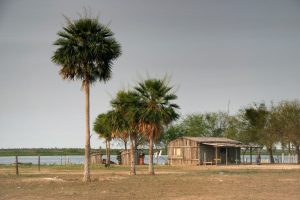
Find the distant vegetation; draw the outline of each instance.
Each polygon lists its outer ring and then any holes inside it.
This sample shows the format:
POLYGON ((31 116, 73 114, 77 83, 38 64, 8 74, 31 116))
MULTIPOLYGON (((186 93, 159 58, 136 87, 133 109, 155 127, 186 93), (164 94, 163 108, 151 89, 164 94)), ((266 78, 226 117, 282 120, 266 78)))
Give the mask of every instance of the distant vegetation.
MULTIPOLYGON (((16 149, 0 149, 0 156, 17 156, 15 155, 22 156, 39 156, 37 155, 44 156, 50 156, 79 155, 84 155, 84 148, 18 148, 16 149)), ((117 155, 123 149, 110 149, 110 154, 113 155, 117 155)), ((99 149, 91 149, 91 153, 99 152, 99 149)), ((106 154, 106 149, 101 149, 102 156, 106 154)), ((148 150, 146 149, 141 150, 144 154, 148 154, 148 150)), ((162 153, 164 156, 167 152, 164 149, 162 153)))
MULTIPOLYGON (((17 156, 15 155, 22 156, 38 156, 36 155, 45 156, 51 156, 70 155, 84 155, 84 149, 82 148, 19 148, 15 149, 0 149, 0 156, 17 156)), ((111 154, 117 155, 116 154, 118 153, 119 149, 111 149, 111 154)), ((99 149, 91 149, 91 152, 99 152, 99 149)), ((105 153, 105 149, 102 149, 101 151, 104 156, 105 153)))

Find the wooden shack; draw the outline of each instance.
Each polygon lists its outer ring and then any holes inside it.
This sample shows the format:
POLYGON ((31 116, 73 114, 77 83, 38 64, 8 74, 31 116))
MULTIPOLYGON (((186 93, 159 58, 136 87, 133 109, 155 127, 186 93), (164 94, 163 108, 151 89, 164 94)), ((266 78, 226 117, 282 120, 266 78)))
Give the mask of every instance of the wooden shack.
POLYGON ((240 157, 241 147, 245 147, 241 142, 221 137, 182 137, 172 141, 168 145, 168 160, 171 165, 205 165, 209 164, 213 165, 224 164, 240 164, 240 157))
POLYGON ((98 152, 99 153, 95 152, 97 153, 92 153, 90 156, 91 160, 91 164, 103 164, 102 154, 98 152))

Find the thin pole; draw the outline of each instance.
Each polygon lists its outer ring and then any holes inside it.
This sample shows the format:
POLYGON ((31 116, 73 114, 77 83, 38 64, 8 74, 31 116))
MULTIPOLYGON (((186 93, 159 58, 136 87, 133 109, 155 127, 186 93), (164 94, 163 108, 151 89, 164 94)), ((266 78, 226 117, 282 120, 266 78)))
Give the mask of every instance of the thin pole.
POLYGON ((18 155, 17 157, 16 155, 15 160, 16 166, 15 164, 16 168, 16 175, 18 176, 19 175, 18 162, 18 155))
POLYGON ((228 117, 230 113, 230 98, 228 101, 227 115, 228 117))
POLYGON ((252 147, 250 147, 250 165, 252 165, 252 147))
POLYGON ((38 157, 38 171, 40 171, 40 154, 38 157))
POLYGON ((216 165, 217 167, 217 145, 215 151, 216 151, 215 154, 215 159, 216 165))
POLYGON ((236 164, 238 164, 237 153, 237 148, 235 151, 236 155, 236 159, 234 160, 236 160, 236 164))
POLYGON ((228 151, 226 146, 226 166, 228 163, 228 158, 227 160, 228 155, 228 151))

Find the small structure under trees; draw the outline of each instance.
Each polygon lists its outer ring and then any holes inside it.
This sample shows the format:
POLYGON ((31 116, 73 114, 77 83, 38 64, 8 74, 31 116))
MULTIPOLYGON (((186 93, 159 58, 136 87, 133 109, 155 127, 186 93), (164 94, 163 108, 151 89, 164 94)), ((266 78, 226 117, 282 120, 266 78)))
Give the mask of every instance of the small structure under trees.
POLYGON ((241 152, 241 148, 245 148, 250 147, 250 145, 246 145, 239 141, 229 139, 221 137, 181 137, 172 141, 168 145, 168 160, 171 165, 199 165, 216 164, 214 165, 223 164, 241 164, 240 156, 241 152))

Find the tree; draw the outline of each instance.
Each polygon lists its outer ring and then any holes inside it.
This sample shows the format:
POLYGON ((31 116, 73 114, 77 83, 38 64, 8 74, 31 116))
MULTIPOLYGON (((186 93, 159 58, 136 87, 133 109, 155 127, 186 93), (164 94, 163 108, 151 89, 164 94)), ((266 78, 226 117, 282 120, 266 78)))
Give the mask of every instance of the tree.
MULTIPOLYGON (((207 113, 203 113, 205 114, 200 113, 192 114, 187 115, 182 121, 175 126, 173 125, 169 128, 171 132, 167 134, 174 132, 175 131, 181 135, 177 137, 183 136, 187 136, 198 137, 202 136, 211 137, 217 137, 224 136, 224 133, 226 129, 228 118, 226 113, 220 112, 211 112, 207 113), (174 130, 175 127, 177 130, 174 130)), ((173 133, 174 137, 177 134, 173 133)))
POLYGON ((181 125, 180 122, 179 124, 175 124, 168 127, 166 129, 164 133, 161 137, 160 141, 162 142, 165 147, 167 147, 167 146, 169 142, 185 135, 185 131, 181 125))
POLYGON ((172 88, 168 86, 166 79, 161 80, 157 79, 149 79, 139 83, 135 88, 135 90, 139 97, 139 107, 134 108, 132 109, 137 110, 137 112, 140 117, 139 127, 140 131, 146 135, 149 141, 149 175, 154 175, 153 160, 153 143, 154 139, 158 138, 163 132, 163 128, 169 124, 173 121, 179 118, 179 114, 177 113, 178 105, 172 102, 177 99, 177 96, 171 92, 172 88))
POLYGON ((249 107, 244 110, 244 120, 246 121, 245 126, 246 124, 245 130, 243 133, 247 135, 244 139, 249 143, 253 143, 266 146, 268 152, 270 157, 270 163, 274 163, 273 152, 273 148, 275 143, 279 141, 279 134, 278 121, 276 117, 277 113, 275 111, 275 107, 273 106, 269 110, 264 103, 260 104, 255 104, 249 107))
POLYGON ((204 116, 206 128, 205 134, 206 136, 215 137, 220 137, 224 136, 224 134, 228 121, 228 117, 226 113, 222 112, 208 112, 210 113, 205 113, 204 116))
POLYGON ((283 135, 282 133, 283 140, 287 142, 288 144, 292 143, 294 145, 296 153, 298 158, 297 163, 300 164, 300 135, 300 102, 299 100, 296 100, 292 101, 282 101, 278 106, 279 120, 283 123, 282 130, 283 135))
POLYGON ((82 87, 85 92, 85 98, 86 102, 85 109, 86 116, 85 145, 85 160, 83 181, 88 182, 90 181, 90 109, 89 101, 90 91, 90 85, 96 81, 105 82, 109 80, 111 76, 111 70, 113 61, 121 55, 121 48, 119 43, 114 38, 113 32, 105 25, 100 24, 97 18, 93 18, 85 16, 73 21, 67 18, 66 17, 67 23, 63 30, 57 33, 59 37, 54 43, 54 45, 58 46, 52 57, 52 61, 60 66, 59 73, 63 79, 75 80, 76 79, 82 81, 82 87))
POLYGON ((130 172, 131 175, 136 175, 135 163, 136 163, 135 157, 136 151, 137 138, 139 134, 138 129, 139 122, 139 118, 138 111, 140 107, 139 99, 136 93, 132 91, 119 91, 116 96, 116 98, 111 101, 111 104, 115 111, 115 116, 113 122, 114 125, 114 129, 117 135, 121 136, 128 135, 130 139, 130 161, 131 165, 130 172))
POLYGON ((109 112, 105 114, 99 114, 95 120, 94 123, 93 130, 98 134, 100 138, 104 138, 105 139, 106 149, 106 165, 109 166, 110 164, 110 141, 111 141, 113 137, 111 123, 111 118, 113 114, 111 110, 110 112, 109 112))
POLYGON ((244 126, 243 127, 243 123, 241 119, 242 118, 240 113, 238 113, 238 114, 230 116, 227 116, 227 119, 226 128, 224 132, 224 135, 225 137, 237 140, 242 141, 246 143, 250 143, 245 139, 241 137, 247 134, 241 134, 242 131, 244 126))
POLYGON ((187 115, 180 124, 179 126, 182 127, 184 134, 184 136, 191 136, 193 137, 206 136, 207 132, 207 126, 205 120, 205 116, 202 114, 189 114, 191 115, 187 115))

